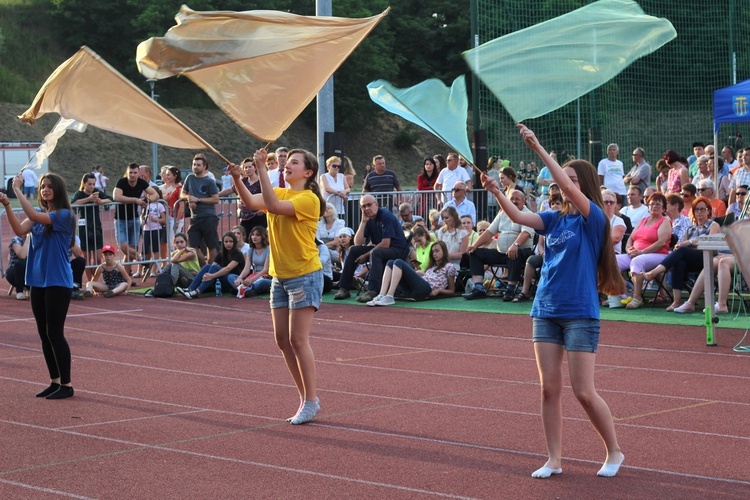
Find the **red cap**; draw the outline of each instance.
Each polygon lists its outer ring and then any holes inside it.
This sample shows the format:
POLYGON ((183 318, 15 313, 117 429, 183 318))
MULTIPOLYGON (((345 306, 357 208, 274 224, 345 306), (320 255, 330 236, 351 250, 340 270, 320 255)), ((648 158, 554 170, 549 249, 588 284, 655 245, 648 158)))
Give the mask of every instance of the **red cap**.
POLYGON ((104 253, 109 252, 115 254, 116 252, 115 248, 111 245, 104 245, 101 251, 104 253))

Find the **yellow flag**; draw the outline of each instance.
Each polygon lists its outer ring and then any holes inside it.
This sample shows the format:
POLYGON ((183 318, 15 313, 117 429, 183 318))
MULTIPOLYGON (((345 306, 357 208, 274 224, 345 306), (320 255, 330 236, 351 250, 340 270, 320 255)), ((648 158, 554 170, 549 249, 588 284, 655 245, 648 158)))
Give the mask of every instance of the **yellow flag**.
POLYGON ((220 108, 247 132, 264 141, 275 141, 305 108, 340 65, 386 14, 388 10, 376 16, 360 19, 306 16, 274 11, 227 12, 223 11, 197 12, 183 6, 176 17, 177 25, 171 28, 163 38, 152 38, 138 45, 136 57, 139 71, 148 78, 161 79, 184 74, 205 91, 220 108))
POLYGON ((218 154, 215 149, 186 125, 130 82, 89 48, 84 46, 72 57, 59 66, 41 88, 29 109, 17 118, 31 125, 40 117, 50 112, 54 112, 65 118, 72 119, 99 128, 120 134, 176 148, 193 149, 209 149, 218 154))

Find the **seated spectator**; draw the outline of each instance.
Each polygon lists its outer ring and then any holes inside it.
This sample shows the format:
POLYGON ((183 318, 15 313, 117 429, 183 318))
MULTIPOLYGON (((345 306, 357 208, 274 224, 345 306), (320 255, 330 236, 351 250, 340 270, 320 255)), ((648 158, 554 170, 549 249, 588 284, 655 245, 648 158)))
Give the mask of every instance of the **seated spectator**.
MULTIPOLYGON (((478 237, 482 235, 490 226, 490 222, 489 222, 485 220, 482 220, 477 223, 477 231, 478 237)), ((486 247, 490 246, 492 243, 492 241, 490 241, 484 246, 486 247)))
POLYGON ((748 199, 748 185, 742 185, 735 191, 736 197, 736 201, 730 204, 727 211, 733 213, 736 221, 742 219, 742 211, 745 206, 748 199))
POLYGON ((658 174, 655 180, 656 191, 663 194, 666 194, 669 173, 671 169, 664 159, 659 159, 656 164, 658 174))
POLYGON ((320 261, 322 266, 324 283, 323 286, 323 294, 331 291, 333 284, 333 271, 329 249, 324 243, 317 239, 316 240, 316 245, 318 249, 320 261))
POLYGON ((632 227, 637 228, 642 218, 648 215, 649 211, 648 207, 643 204, 643 194, 639 186, 631 186, 628 190, 627 194, 628 206, 624 206, 621 208, 620 213, 627 216, 631 220, 632 227))
MULTIPOLYGON (((536 277, 537 271, 542 267, 544 256, 544 245, 545 237, 540 235, 536 246, 534 255, 529 256, 526 262, 523 277, 523 285, 521 291, 516 293, 513 298, 514 303, 524 302, 529 300, 531 296, 531 288, 536 277)), ((561 195, 559 193, 548 196, 549 206, 548 210, 555 211, 562 210, 563 202, 561 195)))
POLYGON ((338 245, 337 238, 338 232, 345 227, 345 223, 343 219, 338 218, 338 214, 335 206, 330 203, 326 203, 326 209, 323 215, 319 220, 316 234, 316 238, 326 245, 331 253, 332 262, 339 262, 339 255, 336 249, 338 245))
POLYGON ((80 246, 80 239, 78 235, 75 235, 73 244, 69 249, 69 264, 70 264, 73 277, 73 284, 74 286, 71 299, 76 300, 83 300, 84 297, 81 291, 84 273, 86 268, 86 260, 85 255, 80 246))
POLYGON ((240 225, 234 225, 231 229, 237 239, 237 243, 238 249, 242 252, 244 256, 249 257, 251 250, 251 246, 248 242, 247 233, 244 228, 240 225))
POLYGON ((452 189, 452 198, 444 205, 443 210, 449 207, 453 207, 459 216, 471 216, 472 226, 476 223, 476 209, 473 202, 466 198, 467 187, 464 182, 459 181, 455 183, 452 189))
POLYGON ((685 207, 681 213, 686 216, 690 217, 691 216, 690 212, 693 201, 697 198, 697 189, 695 185, 688 183, 682 186, 681 193, 685 207))
POLYGON ((602 191, 603 201, 605 210, 605 214, 610 223, 611 229, 610 233, 612 242, 616 255, 622 253, 622 246, 621 242, 626 231, 626 226, 622 218, 615 214, 615 208, 617 201, 616 193, 606 189, 602 191))
POLYGON ((161 272, 170 274, 175 285, 181 287, 188 287, 201 268, 196 251, 192 248, 187 246, 187 236, 183 233, 176 233, 173 239, 173 244, 175 248, 170 257, 170 261, 161 272))
POLYGON ((215 290, 216 280, 219 280, 222 291, 227 291, 234 294, 236 291, 233 284, 228 281, 228 277, 232 270, 236 269, 244 265, 244 256, 237 247, 237 241, 235 235, 231 231, 224 234, 222 238, 222 247, 220 252, 217 252, 213 263, 204 265, 201 270, 197 273, 192 282, 187 289, 180 287, 176 287, 176 290, 186 298, 191 299, 198 298, 203 293, 209 290, 215 290))
POLYGON ((405 223, 409 223, 414 224, 419 220, 423 220, 422 217, 413 213, 413 209, 411 204, 404 202, 399 205, 399 221, 403 228, 405 223))
POLYGON ((475 242, 478 239, 479 235, 474 229, 474 225, 472 220, 470 216, 466 215, 461 216, 461 224, 462 228, 468 232, 468 238, 467 243, 469 246, 475 242))
MULTIPOLYGON (((521 277, 524 264, 533 251, 533 240, 535 232, 532 228, 515 223, 502 211, 493 221, 491 225, 469 249, 471 274, 474 286, 470 292, 462 296, 468 300, 487 297, 483 286, 484 266, 508 266, 508 287, 503 297, 503 301, 512 301, 515 295, 515 289, 521 277), (496 234, 498 234, 496 249, 482 248, 496 234)), ((525 205, 525 196, 521 191, 516 190, 511 193, 510 201, 523 212, 531 212, 525 205)))
POLYGON ((104 245, 102 249, 102 254, 104 261, 101 265, 97 267, 92 280, 87 283, 84 293, 84 297, 92 297, 94 292, 103 293, 104 297, 109 298, 123 294, 127 291, 131 284, 131 279, 124 266, 115 260, 115 248, 111 245, 104 245))
MULTIPOLYGON (((339 244, 337 248, 340 256, 340 261, 338 264, 334 264, 334 269, 333 273, 334 277, 334 287, 338 288, 338 282, 340 279, 342 266, 341 263, 345 260, 348 253, 353 244, 354 231, 350 228, 347 227, 340 230, 338 237, 339 244)), ((355 270, 354 275, 355 279, 366 277, 368 269, 367 264, 361 264, 355 270)))
POLYGON ((339 283, 339 290, 333 299, 342 300, 350 297, 349 290, 353 287, 354 273, 358 266, 369 261, 370 267, 367 291, 364 295, 356 298, 358 302, 368 302, 377 296, 380 287, 385 265, 389 260, 402 259, 409 259, 410 248, 402 229, 396 217, 389 210, 379 207, 375 198, 369 194, 365 194, 360 200, 360 205, 362 216, 360 224, 354 238, 354 246, 350 249, 344 263, 339 283))
POLYGON ((690 218, 682 214, 682 210, 684 209, 684 202, 682 196, 675 193, 671 193, 666 197, 667 201, 666 215, 670 218, 672 225, 672 233, 677 241, 681 241, 686 231, 693 224, 690 218))
POLYGON ((16 299, 21 300, 29 300, 28 291, 25 286, 26 260, 30 238, 28 235, 24 238, 16 236, 12 238, 9 247, 9 259, 8 266, 5 272, 4 277, 8 283, 16 289, 16 299))
POLYGON ((722 217, 726 215, 727 209, 726 204, 721 200, 716 197, 716 192, 714 182, 710 179, 704 179, 699 181, 697 190, 700 196, 709 199, 711 205, 713 217, 722 217))
POLYGON ((428 267, 430 255, 430 250, 434 243, 434 241, 430 233, 422 227, 419 226, 414 229, 412 240, 414 246, 415 256, 414 260, 415 267, 424 272, 428 267))
MULTIPOLYGON (((615 254, 617 255, 622 253, 622 241, 626 231, 626 225, 622 218, 615 214, 617 203, 617 194, 608 189, 602 189, 602 195, 604 206, 604 212, 610 223, 611 230, 610 235, 615 254)), ((620 308, 624 306, 621 302, 622 298, 620 295, 610 295, 607 300, 602 303, 602 305, 607 305, 611 308, 620 308)))
POLYGON ((447 247, 444 241, 438 241, 431 247, 429 264, 427 271, 415 271, 411 265, 405 261, 400 259, 388 261, 385 269, 380 292, 375 298, 367 303, 368 306, 383 306, 392 305, 396 302, 394 296, 398 290, 399 295, 419 300, 443 294, 454 295, 456 270, 449 259, 447 247))
POLYGON ((234 286, 238 290, 237 297, 242 298, 247 298, 262 294, 269 293, 272 281, 269 275, 270 259, 270 249, 268 235, 265 227, 261 226, 257 226, 251 230, 250 239, 250 252, 246 259, 245 266, 239 276, 231 273, 228 279, 234 286))
POLYGON ((539 207, 539 212, 549 211, 551 203, 550 201, 552 196, 555 195, 561 196, 560 189, 558 185, 554 182, 549 185, 549 193, 541 203, 539 207))
POLYGON ((460 268, 460 262, 463 255, 466 251, 468 247, 468 232, 461 227, 460 222, 459 215, 454 207, 448 206, 440 213, 444 224, 435 234, 437 241, 443 241, 446 243, 451 261, 455 267, 460 268))
POLYGON ((620 270, 624 271, 630 269, 634 289, 632 298, 625 299, 626 307, 630 309, 640 308, 642 304, 643 272, 649 271, 658 265, 668 253, 672 230, 669 218, 664 215, 664 210, 666 203, 666 197, 660 193, 655 193, 648 199, 649 214, 641 219, 640 223, 630 236, 626 245, 626 252, 615 256, 620 270))
POLYGON ((654 187, 648 186, 644 191, 644 199, 648 199, 651 195, 657 192, 658 192, 654 187))
POLYGON ((436 209, 431 209, 428 214, 429 222, 429 230, 434 234, 439 230, 443 223, 440 216, 440 211, 436 209))
POLYGON ((643 273, 644 279, 651 280, 672 269, 673 302, 666 311, 689 312, 694 309, 694 305, 688 301, 683 307, 681 294, 689 272, 700 272, 703 268, 703 253, 695 248, 699 241, 699 237, 708 234, 715 234, 719 232, 719 225, 712 221, 711 206, 710 200, 705 197, 699 197, 693 203, 692 209, 693 217, 693 224, 687 231, 682 240, 675 245, 675 250, 650 272, 643 273))

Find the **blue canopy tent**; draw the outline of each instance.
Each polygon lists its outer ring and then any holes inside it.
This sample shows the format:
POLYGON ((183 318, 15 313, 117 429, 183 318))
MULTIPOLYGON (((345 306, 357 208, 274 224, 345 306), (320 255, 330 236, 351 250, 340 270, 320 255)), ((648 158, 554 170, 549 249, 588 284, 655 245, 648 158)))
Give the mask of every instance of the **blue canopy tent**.
MULTIPOLYGON (((714 130, 714 143, 717 152, 721 151, 719 144, 719 131, 722 123, 750 123, 750 79, 734 85, 714 91, 713 104, 714 130)), ((746 242, 750 233, 750 222, 742 222, 724 228, 724 232, 730 235, 727 239, 735 255, 746 280, 750 278, 750 263, 748 259, 746 242)), ((715 314, 713 303, 714 288, 713 271, 711 264, 711 252, 705 251, 710 247, 704 249, 704 263, 705 277, 707 345, 715 345, 714 338, 714 324, 718 319, 715 314)), ((735 347, 735 351, 750 352, 750 346, 740 346, 742 340, 735 347)), ((718 160, 714 165, 714 178, 718 180, 718 160)))
MULTIPOLYGON (((720 152, 718 135, 721 124, 726 123, 743 123, 750 122, 750 79, 728 87, 714 91, 713 102, 714 132, 714 145, 720 152)), ((715 169, 718 170, 718 162, 715 162, 715 169)))

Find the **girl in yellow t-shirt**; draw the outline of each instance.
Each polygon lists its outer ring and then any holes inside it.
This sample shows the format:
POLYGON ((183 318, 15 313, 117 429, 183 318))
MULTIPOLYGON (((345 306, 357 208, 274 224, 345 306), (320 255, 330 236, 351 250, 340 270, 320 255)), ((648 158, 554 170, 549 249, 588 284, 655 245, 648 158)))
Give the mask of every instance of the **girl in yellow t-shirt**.
POLYGON ((299 149, 289 151, 286 165, 281 173, 285 182, 286 188, 273 188, 266 167, 267 151, 260 149, 254 153, 254 160, 261 183, 261 194, 251 194, 241 181, 239 166, 230 163, 229 168, 237 194, 248 208, 268 211, 268 229, 270 245, 270 260, 269 273, 273 278, 271 288, 271 305, 275 339, 300 395, 300 404, 296 414, 287 420, 294 425, 310 422, 319 411, 320 405, 316 393, 316 371, 314 357, 309 341, 309 336, 315 310, 319 308, 323 287, 323 272, 315 240, 318 221, 326 206, 316 180, 318 176, 318 166, 316 158, 312 153, 299 149))

